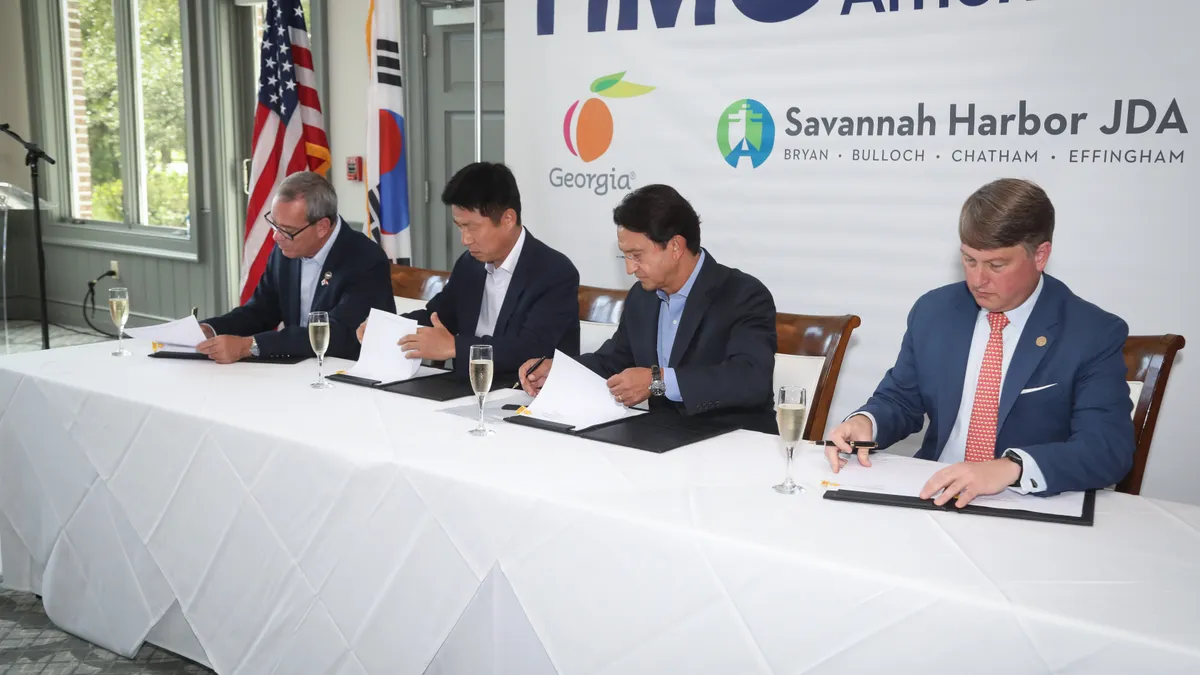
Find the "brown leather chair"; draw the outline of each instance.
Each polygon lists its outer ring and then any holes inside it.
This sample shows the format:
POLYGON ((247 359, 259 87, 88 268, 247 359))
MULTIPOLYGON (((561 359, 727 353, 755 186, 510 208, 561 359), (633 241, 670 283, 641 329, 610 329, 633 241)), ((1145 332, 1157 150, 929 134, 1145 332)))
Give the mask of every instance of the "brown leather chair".
POLYGON ((391 264, 391 279, 394 296, 427 301, 433 298, 444 286, 450 276, 448 272, 391 264))
POLYGON ((584 286, 580 286, 578 291, 579 307, 579 317, 581 321, 586 321, 615 324, 619 323, 627 293, 627 291, 584 286))
POLYGON ((820 440, 823 436, 842 362, 853 330, 862 323, 858 315, 825 316, 778 313, 776 322, 778 339, 777 354, 824 357, 824 361, 815 387, 808 400, 809 414, 802 438, 809 440, 820 440))
POLYGON ((1133 467, 1129 473, 1116 487, 1117 491, 1135 495, 1139 494, 1158 416, 1171 368, 1177 352, 1185 346, 1185 337, 1172 334, 1151 336, 1128 336, 1123 352, 1127 370, 1127 380, 1143 382, 1143 387, 1134 410, 1133 421, 1135 436, 1135 454, 1133 467))

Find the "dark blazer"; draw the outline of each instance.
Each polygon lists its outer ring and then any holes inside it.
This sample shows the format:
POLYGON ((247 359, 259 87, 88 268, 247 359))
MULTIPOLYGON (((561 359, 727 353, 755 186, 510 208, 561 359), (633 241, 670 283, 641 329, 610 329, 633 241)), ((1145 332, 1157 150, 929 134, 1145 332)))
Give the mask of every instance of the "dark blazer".
POLYGON ((674 369, 682 404, 660 396, 650 398, 650 409, 674 408, 686 415, 703 415, 766 433, 778 433, 774 418, 773 371, 777 345, 776 310, 771 293, 759 280, 738 270, 721 265, 708 253, 686 302, 668 364, 658 364, 657 343, 660 300, 656 292, 644 290, 639 283, 630 288, 616 333, 596 353, 581 355, 579 362, 606 378, 632 367, 649 367, 656 364, 674 369))
MULTIPOLYGON (((390 264, 383 248, 343 221, 326 259, 313 299, 311 311, 328 311, 330 319, 330 341, 326 356, 357 359, 361 350, 355 331, 367 317, 372 307, 392 313, 396 312, 390 277, 390 264), (322 285, 328 272, 328 285, 322 285)), ((249 302, 221 316, 204 320, 216 333, 255 337, 262 356, 313 354, 306 329, 300 326, 300 284, 301 260, 286 258, 277 247, 271 253, 265 270, 249 302), (285 328, 276 330, 281 322, 285 328)))
MULTIPOLYGON (((999 407, 996 455, 1010 448, 1022 449, 1035 459, 1048 485, 1043 495, 1103 487, 1119 482, 1131 468, 1134 451, 1132 408, 1122 351, 1129 329, 1123 320, 1076 296, 1061 281, 1044 274, 1044 287, 1023 331, 1004 378, 999 407)), ((927 293, 912 308, 898 358, 863 409, 875 416, 879 446, 885 448, 920 430, 927 414, 930 422, 917 458, 938 460, 949 437, 960 408, 966 366, 979 309, 965 283, 955 283, 927 293)))
POLYGON ((545 356, 552 357, 556 348, 573 357, 578 354, 580 339, 578 298, 579 274, 572 262, 564 255, 543 243, 526 230, 524 243, 502 305, 493 335, 477 337, 475 333, 483 299, 487 273, 484 264, 465 252, 457 260, 446 284, 440 292, 429 301, 424 309, 403 314, 425 326, 432 326, 431 315, 437 313, 440 321, 455 337, 455 371, 465 378, 470 346, 478 344, 492 344, 495 375, 515 376, 519 366, 527 360, 545 356))

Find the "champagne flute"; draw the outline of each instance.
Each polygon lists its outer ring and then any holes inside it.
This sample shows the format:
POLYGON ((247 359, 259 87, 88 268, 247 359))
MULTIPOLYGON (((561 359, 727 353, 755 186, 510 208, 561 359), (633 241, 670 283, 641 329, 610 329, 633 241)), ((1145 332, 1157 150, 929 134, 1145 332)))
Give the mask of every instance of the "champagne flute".
POLYGON ((484 410, 487 395, 491 388, 493 377, 493 354, 491 345, 474 345, 470 347, 469 376, 472 388, 478 398, 479 406, 479 425, 468 433, 473 436, 489 436, 494 434, 493 430, 487 427, 484 420, 484 410))
POLYGON ((123 349, 123 330, 128 319, 129 311, 129 300, 127 287, 114 287, 109 290, 109 306, 111 318, 118 331, 118 350, 112 353, 113 356, 128 356, 132 353, 123 349))
POLYGON ((329 344, 330 336, 329 318, 327 312, 321 311, 314 311, 309 313, 308 320, 308 330, 311 347, 318 358, 318 380, 309 386, 316 389, 325 389, 333 387, 332 383, 326 380, 323 375, 323 358, 329 344))
POLYGON ((780 386, 777 408, 777 421, 779 433, 786 450, 787 471, 784 482, 774 486, 774 490, 782 494, 794 494, 804 492, 804 488, 796 484, 792 478, 792 468, 794 449, 802 434, 806 410, 806 392, 802 387, 791 385, 780 386))

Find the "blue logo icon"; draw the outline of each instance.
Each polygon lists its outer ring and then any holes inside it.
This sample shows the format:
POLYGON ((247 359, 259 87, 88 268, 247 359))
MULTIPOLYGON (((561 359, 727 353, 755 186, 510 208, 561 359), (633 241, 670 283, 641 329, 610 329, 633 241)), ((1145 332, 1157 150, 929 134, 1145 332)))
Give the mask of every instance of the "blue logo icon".
POLYGON ((775 137, 775 125, 771 114, 761 102, 753 99, 741 99, 728 106, 722 114, 717 126, 717 141, 720 152, 730 166, 736 168, 742 158, 749 158, 754 168, 758 168, 771 154, 775 137))

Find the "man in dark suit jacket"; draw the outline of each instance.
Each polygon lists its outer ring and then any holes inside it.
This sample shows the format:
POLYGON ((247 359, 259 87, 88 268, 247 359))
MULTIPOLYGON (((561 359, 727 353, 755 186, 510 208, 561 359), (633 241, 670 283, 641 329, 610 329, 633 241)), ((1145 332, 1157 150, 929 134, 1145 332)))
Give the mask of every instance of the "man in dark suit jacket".
POLYGON ((399 342, 407 357, 442 361, 454 358, 455 370, 465 378, 471 345, 492 345, 494 375, 513 377, 519 365, 529 359, 553 355, 555 349, 577 356, 580 338, 578 298, 579 274, 570 259, 537 239, 522 225, 520 196, 514 176, 505 165, 482 162, 465 166, 446 184, 441 201, 449 206, 467 251, 459 257, 443 290, 428 302, 425 309, 404 314, 424 327, 399 342))
POLYGON ((265 269, 250 301, 226 314, 205 320, 201 325, 208 339, 196 348, 221 364, 253 356, 313 355, 307 331, 309 311, 327 311, 330 323, 330 340, 326 356, 357 359, 360 348, 353 331, 367 316, 372 307, 395 313, 390 277, 390 264, 381 247, 345 223, 338 216, 336 195, 331 185, 319 174, 304 171, 287 177, 277 189, 267 221, 272 228, 276 247, 270 254, 265 269))
MULTIPOLYGON (((703 415, 767 433, 777 433, 773 412, 772 380, 776 347, 776 312, 772 295, 760 281, 742 272, 722 265, 700 246, 700 220, 688 201, 667 185, 649 185, 630 193, 614 211, 618 243, 628 271, 640 280, 629 291, 616 333, 596 353, 579 356, 580 363, 607 379, 614 398, 629 407, 650 399, 650 409, 674 409, 688 415, 703 415)), ((546 361, 528 378, 525 373, 535 362, 525 363, 520 373, 525 391, 536 396, 550 371, 551 361, 546 361)))
MULTIPOLYGON (((1124 321, 1073 294, 1062 282, 1043 272, 1051 251, 1055 210, 1040 187, 1023 180, 1004 179, 986 185, 966 200, 960 218, 961 251, 966 281, 939 288, 922 296, 912 308, 898 359, 867 403, 829 434, 838 446, 826 452, 836 472, 847 462, 836 451, 851 452, 850 442, 875 440, 884 448, 920 430, 927 415, 930 423, 917 457, 954 463, 931 478, 920 495, 942 504, 957 497, 956 506, 1006 489, 1043 495, 1105 487, 1121 480, 1131 467, 1134 450, 1131 402, 1122 350, 1129 329, 1124 321)), ((868 452, 858 449, 858 460, 869 467, 868 452)))

